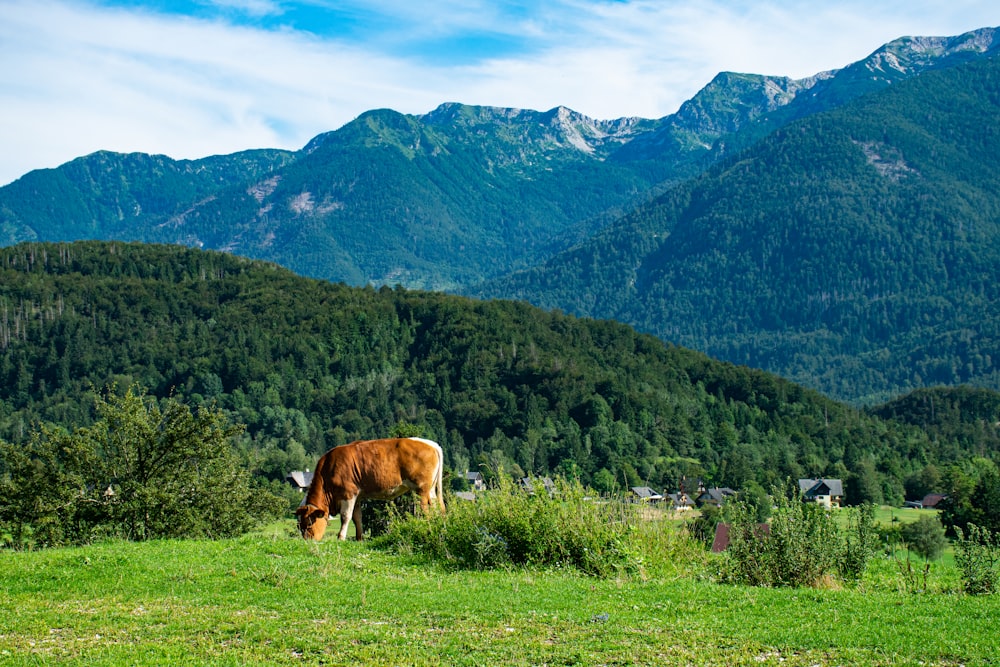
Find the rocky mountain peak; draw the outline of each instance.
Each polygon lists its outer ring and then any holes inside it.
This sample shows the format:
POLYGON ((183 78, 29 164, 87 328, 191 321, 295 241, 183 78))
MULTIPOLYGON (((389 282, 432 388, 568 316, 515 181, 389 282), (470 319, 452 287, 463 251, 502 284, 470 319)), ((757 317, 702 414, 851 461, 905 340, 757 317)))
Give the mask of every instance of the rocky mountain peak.
POLYGON ((984 28, 955 36, 932 36, 904 37, 891 41, 878 49, 859 64, 870 72, 895 78, 901 75, 911 75, 925 69, 943 65, 949 65, 975 58, 992 51, 1000 50, 1000 31, 996 28, 984 28))

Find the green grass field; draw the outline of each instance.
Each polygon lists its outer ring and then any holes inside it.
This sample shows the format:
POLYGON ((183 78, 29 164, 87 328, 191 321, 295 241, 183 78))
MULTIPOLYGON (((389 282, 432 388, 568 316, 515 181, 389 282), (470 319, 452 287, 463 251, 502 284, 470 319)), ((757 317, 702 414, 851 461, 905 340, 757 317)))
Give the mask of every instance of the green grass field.
POLYGON ((354 542, 304 543, 289 523, 236 540, 115 543, 31 552, 0 551, 0 664, 173 665, 428 665, 1000 665, 1000 596, 972 597, 959 593, 955 576, 932 571, 931 593, 911 593, 895 583, 895 564, 881 557, 858 587, 833 590, 745 588, 712 583, 712 563, 626 579, 597 579, 569 571, 452 572, 418 559, 391 555, 354 542))

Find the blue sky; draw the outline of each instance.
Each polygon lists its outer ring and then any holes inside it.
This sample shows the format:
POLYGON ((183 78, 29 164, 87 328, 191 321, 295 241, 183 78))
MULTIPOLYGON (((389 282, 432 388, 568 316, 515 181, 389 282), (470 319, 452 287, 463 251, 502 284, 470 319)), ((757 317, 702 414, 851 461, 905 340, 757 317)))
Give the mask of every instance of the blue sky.
POLYGON ((447 101, 545 110, 562 105, 596 118, 661 117, 672 113, 722 70, 801 78, 862 59, 884 43, 905 35, 953 35, 1000 23, 1000 7, 995 0, 841 0, 821 3, 803 0, 547 0, 528 1, 440 0, 430 3, 407 0, 0 0, 0 185, 33 169, 51 167, 97 150, 138 151, 188 159, 258 147, 300 148, 317 134, 340 127, 366 110, 383 107, 420 115, 447 101))

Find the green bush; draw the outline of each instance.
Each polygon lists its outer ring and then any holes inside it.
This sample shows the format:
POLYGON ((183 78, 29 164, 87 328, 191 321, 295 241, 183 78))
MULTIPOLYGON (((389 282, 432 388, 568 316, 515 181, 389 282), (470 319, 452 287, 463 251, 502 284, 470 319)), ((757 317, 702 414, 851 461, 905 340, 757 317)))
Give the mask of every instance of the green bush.
POLYGON ((858 580, 865 570, 877 543, 873 507, 865 506, 853 511, 847 531, 843 533, 838 529, 831 512, 816 504, 803 502, 799 494, 788 496, 777 492, 769 525, 758 522, 755 507, 737 500, 726 507, 730 521, 730 542, 721 576, 723 581, 758 586, 797 586, 820 585, 826 577, 838 574, 845 579, 858 580))
POLYGON ((195 409, 172 398, 158 402, 133 386, 120 395, 113 386, 96 399, 95 410, 98 418, 91 426, 68 432, 41 426, 24 447, 0 443, 0 523, 9 526, 9 543, 18 548, 75 544, 111 537, 138 540, 168 537, 229 537, 247 532, 258 519, 279 516, 285 502, 254 484, 247 469, 236 455, 231 441, 243 428, 232 424, 220 410, 203 406, 195 409))
POLYGON ((573 567, 587 574, 606 576, 637 571, 642 563, 633 535, 638 520, 633 507, 620 502, 603 502, 592 500, 579 482, 556 478, 552 492, 532 493, 520 487, 504 475, 498 475, 496 487, 478 494, 475 501, 450 500, 446 515, 412 516, 396 514, 386 535, 375 542, 378 546, 424 554, 460 569, 488 569, 523 566, 552 567, 573 567))
POLYGON ((960 572, 965 592, 974 595, 991 594, 999 590, 1000 576, 997 571, 997 564, 1000 560, 1000 534, 994 534, 988 529, 969 523, 966 532, 956 525, 955 529, 958 538, 955 547, 955 560, 960 572))
POLYGON ((944 527, 935 515, 924 515, 914 522, 908 523, 901 527, 901 537, 909 549, 927 561, 936 560, 940 557, 947 545, 947 540, 944 527))
POLYGON ((867 503, 858 507, 841 510, 848 513, 847 529, 844 535, 843 548, 838 561, 838 571, 844 579, 856 581, 861 578, 867 568, 868 563, 875 554, 881 542, 881 537, 875 523, 875 506, 867 503))

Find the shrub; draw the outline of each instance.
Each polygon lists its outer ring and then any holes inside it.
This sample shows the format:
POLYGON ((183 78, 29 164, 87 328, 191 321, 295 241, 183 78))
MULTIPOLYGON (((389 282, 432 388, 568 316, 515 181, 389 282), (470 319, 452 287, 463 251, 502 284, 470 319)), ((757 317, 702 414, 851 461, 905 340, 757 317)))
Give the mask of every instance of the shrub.
POLYGON ((900 530, 902 539, 906 544, 909 550, 920 556, 925 560, 938 560, 947 545, 947 540, 944 527, 936 516, 924 515, 914 522, 903 525, 900 530))
POLYGON ((843 578, 856 581, 861 578, 867 568, 868 563, 875 554, 882 540, 875 524, 875 506, 867 503, 855 508, 850 508, 842 511, 848 512, 848 522, 843 544, 843 548, 838 561, 838 570, 843 578))
POLYGON ((224 414, 213 407, 192 408, 172 398, 159 403, 133 386, 121 395, 112 387, 96 399, 96 423, 70 432, 42 427, 23 448, 0 444, 0 521, 11 526, 11 542, 15 547, 50 546, 113 537, 139 540, 166 537, 228 537, 248 531, 257 519, 278 516, 285 502, 253 484, 248 471, 233 451, 230 440, 243 429, 230 423, 224 414))
POLYGON ((723 515, 723 509, 716 505, 706 505, 699 511, 699 515, 687 523, 687 529, 692 537, 706 548, 710 548, 713 542, 716 530, 718 524, 724 520, 723 515))
POLYGON ((823 508, 811 503, 804 503, 797 495, 790 498, 779 494, 767 529, 757 522, 755 510, 742 502, 734 503, 729 509, 731 520, 728 556, 723 575, 724 580, 758 586, 800 586, 818 583, 825 575, 834 569, 839 548, 839 537, 833 520, 823 508))
POLYGON ((579 482, 556 478, 553 492, 530 493, 502 474, 497 477, 496 487, 479 494, 472 503, 452 499, 445 515, 411 516, 396 514, 385 536, 375 541, 376 546, 424 554, 457 568, 468 569, 487 569, 522 566, 573 567, 588 574, 603 576, 637 571, 641 562, 635 544, 630 535, 637 520, 632 507, 620 502, 598 502, 589 498, 579 482))
POLYGON ((845 579, 857 579, 862 575, 875 549, 877 534, 874 528, 874 508, 864 505, 852 514, 846 534, 840 532, 830 512, 817 504, 802 502, 799 493, 789 496, 778 493, 769 525, 757 522, 755 508, 741 502, 732 503, 727 508, 730 520, 730 542, 721 577, 723 581, 758 586, 795 586, 818 585, 835 572, 845 579))
POLYGON ((990 594, 997 591, 999 578, 996 565, 1000 560, 1000 534, 996 534, 973 523, 968 523, 966 532, 956 525, 957 541, 955 547, 955 560, 960 572, 965 592, 973 595, 990 594))

